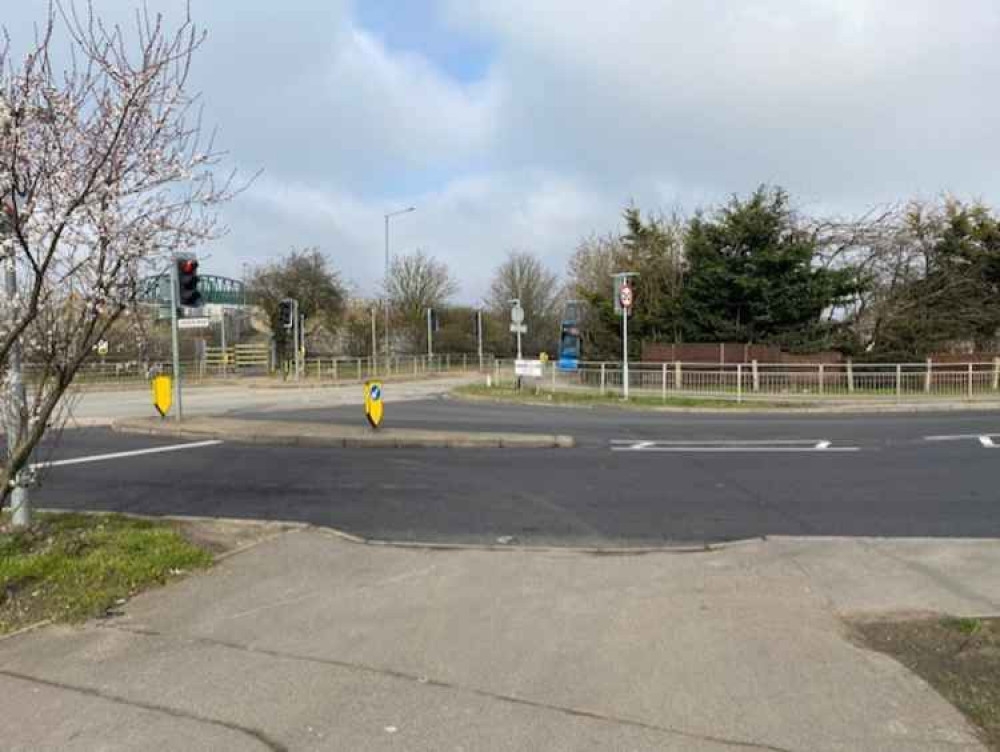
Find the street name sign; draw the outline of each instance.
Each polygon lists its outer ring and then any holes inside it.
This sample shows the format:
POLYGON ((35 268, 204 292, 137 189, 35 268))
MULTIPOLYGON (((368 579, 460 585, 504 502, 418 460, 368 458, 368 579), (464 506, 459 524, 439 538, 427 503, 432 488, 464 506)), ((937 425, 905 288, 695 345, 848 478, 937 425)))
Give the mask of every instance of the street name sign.
POLYGON ((178 318, 177 325, 179 329, 199 329, 210 328, 211 324, 211 319, 207 317, 194 317, 190 318, 178 318))

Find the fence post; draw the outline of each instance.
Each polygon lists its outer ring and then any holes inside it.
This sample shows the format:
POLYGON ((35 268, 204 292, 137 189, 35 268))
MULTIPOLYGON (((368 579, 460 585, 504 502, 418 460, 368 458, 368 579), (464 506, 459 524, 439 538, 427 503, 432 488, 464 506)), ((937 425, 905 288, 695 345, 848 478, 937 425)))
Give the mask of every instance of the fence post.
POLYGON ((495 373, 495 384, 498 388, 500 385, 500 359, 494 359, 495 373))
POLYGON ((462 370, 465 371, 467 370, 467 354, 463 353, 462 360, 462 370))
POLYGON ((675 386, 676 390, 681 391, 683 382, 682 379, 682 365, 680 361, 675 361, 674 378, 675 376, 675 386))
POLYGON ((742 364, 737 364, 737 369, 736 373, 737 377, 737 402, 740 403, 742 402, 742 364))
POLYGON ((606 390, 606 364, 603 362, 601 362, 600 367, 600 394, 604 397, 606 390))
POLYGON ((995 357, 993 360, 993 371, 992 388, 994 392, 1000 389, 1000 357, 995 357))
POLYGON ((825 386, 825 364, 820 363, 818 367, 818 386, 819 394, 822 395, 824 394, 825 386))
POLYGON ((897 403, 900 399, 901 395, 901 378, 902 368, 901 364, 896 364, 896 397, 897 403))
POLYGON ((667 365, 665 361, 662 365, 661 388, 661 393, 662 401, 666 403, 667 395, 667 389, 666 385, 667 377, 667 365))
POLYGON ((361 358, 357 358, 357 376, 358 380, 361 380, 362 376, 362 363, 361 358))
POLYGON ((339 380, 338 367, 338 361, 335 357, 332 361, 332 377, 334 382, 337 382, 339 380))
POLYGON ((320 381, 322 378, 322 359, 320 356, 317 360, 317 377, 320 381))
POLYGON ((752 375, 752 388, 755 393, 760 391, 760 382, 758 365, 758 361, 755 359, 751 361, 752 375))
POLYGON ((969 362, 968 367, 967 388, 968 398, 970 401, 973 397, 973 364, 969 362))
POLYGON ((556 361, 552 360, 554 361, 550 361, 551 367, 551 391, 554 393, 556 389, 556 361))
POLYGON ((847 371, 847 381, 848 393, 853 393, 855 389, 853 367, 853 362, 851 358, 848 358, 846 363, 847 371))
POLYGON ((925 386, 925 393, 931 393, 932 389, 932 359, 928 357, 926 363, 925 386))

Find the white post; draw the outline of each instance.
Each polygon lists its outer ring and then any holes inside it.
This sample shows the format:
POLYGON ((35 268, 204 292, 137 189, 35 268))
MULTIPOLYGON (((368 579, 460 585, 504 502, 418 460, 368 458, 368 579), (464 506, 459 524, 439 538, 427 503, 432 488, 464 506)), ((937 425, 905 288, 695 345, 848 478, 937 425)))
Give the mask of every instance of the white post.
POLYGON ((1000 389, 1000 357, 995 357, 993 361, 993 371, 992 388, 994 392, 1000 389))
POLYGON ((683 381, 682 376, 682 363, 679 361, 675 361, 674 368, 674 373, 675 389, 679 392, 682 388, 683 381))
POLYGON ((896 364, 896 397, 898 402, 902 394, 901 393, 902 381, 901 376, 902 372, 902 368, 901 364, 896 364))
POLYGON ((969 362, 968 367, 967 390, 968 395, 968 399, 972 400, 973 396, 973 364, 969 362))
POLYGON ((742 402, 742 364, 737 364, 737 402, 740 403, 742 402))
POLYGON ((661 369, 661 396, 663 401, 666 402, 667 396, 667 389, 666 385, 667 379, 667 363, 663 362, 661 369))
POLYGON ((628 310, 624 307, 622 312, 623 326, 623 396, 625 400, 629 400, 629 374, 628 351, 628 329, 627 325, 628 317, 628 310))
POLYGON ((550 361, 551 367, 551 389, 554 394, 556 387, 556 361, 552 360, 554 361, 550 361))
POLYGON ((755 393, 760 391, 760 378, 758 366, 758 362, 755 358, 751 363, 752 373, 752 388, 755 393))
POLYGON ((932 390, 932 358, 927 358, 926 364, 925 387, 925 392, 929 394, 932 390))
POLYGON ((334 382, 340 381, 339 380, 338 365, 338 361, 335 357, 332 362, 332 375, 334 382))
POLYGON ((820 395, 824 395, 825 379, 825 365, 821 363, 818 367, 818 390, 820 395))
POLYGON ((854 390, 854 384, 853 363, 852 359, 848 358, 847 363, 847 372, 848 392, 853 394, 854 390))
POLYGON ((606 364, 603 362, 601 362, 600 367, 600 394, 604 397, 606 390, 606 364))

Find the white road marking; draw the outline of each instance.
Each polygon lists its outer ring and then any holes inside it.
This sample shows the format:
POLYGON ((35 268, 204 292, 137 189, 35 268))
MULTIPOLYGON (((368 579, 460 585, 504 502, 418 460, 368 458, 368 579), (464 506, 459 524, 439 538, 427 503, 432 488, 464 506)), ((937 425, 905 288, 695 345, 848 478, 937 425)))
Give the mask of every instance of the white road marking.
POLYGON ((861 447, 834 447, 831 440, 799 439, 752 440, 712 440, 700 441, 662 440, 647 440, 643 441, 616 439, 610 441, 612 451, 627 452, 719 453, 776 452, 790 452, 794 453, 809 452, 859 452, 861 447))
POLYGON ((196 442, 137 450, 119 452, 37 463, 31 465, 32 469, 39 469, 119 459, 143 455, 169 452, 207 447, 222 444, 223 440, 205 440, 207 441, 196 442))
POLYGON ((1000 436, 1000 434, 963 434, 961 435, 949 435, 925 436, 924 440, 933 442, 956 441, 977 441, 984 448, 990 449, 995 448, 1000 448, 1000 444, 997 444, 993 437, 1000 436))

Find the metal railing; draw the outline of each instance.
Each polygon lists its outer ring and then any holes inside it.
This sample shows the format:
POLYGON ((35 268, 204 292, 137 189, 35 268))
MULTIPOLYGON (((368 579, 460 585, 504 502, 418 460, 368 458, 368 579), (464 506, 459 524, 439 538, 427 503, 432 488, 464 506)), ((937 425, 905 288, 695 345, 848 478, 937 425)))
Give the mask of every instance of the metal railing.
MULTIPOLYGON (((889 364, 879 363, 731 363, 629 363, 629 390, 632 395, 647 397, 702 397, 737 400, 800 401, 832 400, 881 401, 975 400, 1000 399, 1000 358, 990 362, 942 363, 934 362, 889 364)), ((621 362, 581 362, 575 370, 561 370, 555 362, 543 363, 543 376, 523 379, 521 383, 542 391, 575 391, 614 395, 623 394, 623 371, 621 362)), ((514 360, 496 360, 493 366, 491 383, 507 385, 517 382, 514 360)))
MULTIPOLYGON (((480 360, 476 354, 444 354, 431 356, 395 356, 384 358, 333 356, 304 358, 303 379, 331 383, 359 381, 375 377, 401 378, 476 371, 480 369, 480 360)), ((201 358, 183 360, 180 365, 183 381, 193 383, 211 380, 255 377, 291 380, 295 376, 291 361, 274 366, 267 347, 237 345, 224 351, 220 348, 206 348, 201 358)), ((139 361, 106 358, 92 360, 81 367, 74 382, 78 386, 114 386, 145 385, 153 376, 161 374, 170 375, 173 369, 170 360, 139 361)), ((24 370, 27 383, 37 383, 43 376, 42 366, 28 363, 24 370)), ((483 356, 482 369, 488 372, 493 366, 493 356, 483 356)))

